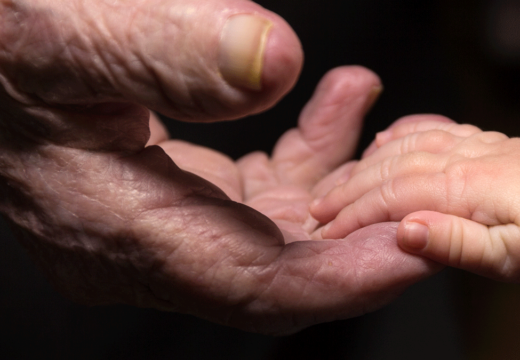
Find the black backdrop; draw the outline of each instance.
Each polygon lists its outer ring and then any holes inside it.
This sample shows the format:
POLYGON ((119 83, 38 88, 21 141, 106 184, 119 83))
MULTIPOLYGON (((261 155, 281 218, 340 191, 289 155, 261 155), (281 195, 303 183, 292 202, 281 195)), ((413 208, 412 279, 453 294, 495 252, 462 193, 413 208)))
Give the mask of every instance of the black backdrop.
MULTIPOLYGON (((411 288, 404 296, 383 310, 359 318, 316 326, 290 337, 275 338, 247 333, 219 326, 188 316, 123 306, 89 308, 73 304, 56 293, 29 261, 3 222, 0 229, 0 359, 324 359, 463 359, 463 317, 458 309, 459 271, 447 271, 411 288)), ((498 91, 509 86, 507 94, 519 90, 497 80, 517 74, 514 66, 495 63, 487 53, 484 38, 487 1, 373 0, 328 1, 310 0, 263 0, 259 3, 282 15, 293 27, 301 38, 306 57, 303 73, 295 89, 271 111, 242 120, 216 124, 189 124, 166 120, 172 136, 218 149, 236 158, 252 150, 270 151, 277 138, 288 128, 295 126, 298 113, 325 72, 333 67, 348 64, 359 64, 370 68, 381 76, 386 90, 367 119, 360 148, 364 148, 377 132, 399 117, 418 112, 440 113, 459 120, 514 133, 516 129, 501 109, 506 109, 510 118, 519 114, 514 102, 496 100, 486 106, 486 83, 498 91), (500 112, 502 121, 487 117, 487 110, 500 112)))

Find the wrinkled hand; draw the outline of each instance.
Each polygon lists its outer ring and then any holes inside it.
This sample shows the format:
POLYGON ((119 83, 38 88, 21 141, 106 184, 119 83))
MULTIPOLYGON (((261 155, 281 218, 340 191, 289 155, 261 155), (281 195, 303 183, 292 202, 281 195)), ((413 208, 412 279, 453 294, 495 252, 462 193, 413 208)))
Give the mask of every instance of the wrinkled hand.
POLYGON ((280 139, 271 158, 259 153, 248 155, 236 163, 215 151, 167 138, 164 128, 146 107, 183 120, 210 120, 239 117, 272 106, 294 83, 302 60, 297 39, 282 19, 249 1, 208 1, 196 9, 186 1, 84 2, 0 1, 2 15, 0 65, 0 127, 0 210, 9 218, 20 241, 58 289, 76 301, 91 304, 121 303, 189 313, 223 324, 258 332, 289 333, 319 322, 355 316, 384 305, 412 283, 439 270, 431 263, 403 252, 395 244, 396 224, 383 224, 359 231, 343 241, 319 239, 319 225, 308 214, 308 201, 327 192, 351 170, 352 163, 335 168, 352 155, 364 114, 381 86, 376 76, 362 68, 340 68, 327 76, 303 112, 298 129, 291 130, 280 139), (262 15, 273 23, 264 53, 263 71, 256 85, 218 70, 220 32, 230 14, 246 12, 262 15), (180 35, 199 36, 203 44, 190 42, 180 35), (199 15, 205 22, 193 21, 199 15))
POLYGON ((520 281, 520 227, 519 184, 520 168, 517 164, 520 153, 520 140, 495 132, 484 132, 471 125, 460 125, 440 117, 425 115, 405 119, 377 136, 375 149, 352 170, 350 180, 331 191, 326 197, 313 207, 314 214, 324 222, 335 213, 339 213, 334 221, 321 231, 324 236, 341 237, 358 228, 382 221, 402 220, 398 232, 399 244, 406 250, 445 264, 465 269, 484 276, 507 281, 520 281))

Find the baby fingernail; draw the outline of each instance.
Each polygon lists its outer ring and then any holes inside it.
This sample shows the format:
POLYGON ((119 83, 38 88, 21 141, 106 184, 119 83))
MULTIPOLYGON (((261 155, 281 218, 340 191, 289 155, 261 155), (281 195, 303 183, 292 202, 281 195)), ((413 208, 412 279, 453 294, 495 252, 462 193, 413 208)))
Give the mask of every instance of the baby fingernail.
POLYGON ((427 246, 428 242, 429 230, 427 226, 423 224, 415 222, 406 222, 404 229, 404 236, 401 240, 401 245, 405 248, 411 250, 422 250, 427 246))
POLYGON ((392 130, 386 130, 376 134, 376 143, 377 147, 380 147, 390 141, 392 138, 393 137, 392 130))
POLYGON ((269 32, 273 25, 272 22, 260 16, 248 14, 241 14, 230 17, 227 21, 221 33, 220 46, 218 61, 219 69, 222 76, 230 85, 260 91, 262 86, 261 82, 264 54, 269 32))
POLYGON ((323 200, 323 197, 319 197, 321 198, 318 198, 314 200, 310 203, 310 208, 313 209, 321 204, 323 200))
POLYGON ((333 222, 330 222, 330 223, 326 225, 323 228, 322 226, 321 233, 322 237, 326 237, 328 232, 332 226, 333 224, 333 222))

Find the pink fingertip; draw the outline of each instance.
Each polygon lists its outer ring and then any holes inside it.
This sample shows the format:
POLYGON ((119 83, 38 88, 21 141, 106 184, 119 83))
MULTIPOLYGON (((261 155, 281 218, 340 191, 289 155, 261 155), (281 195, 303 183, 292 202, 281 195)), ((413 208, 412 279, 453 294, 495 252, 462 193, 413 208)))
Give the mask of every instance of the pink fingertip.
POLYGON ((282 19, 278 19, 269 35, 268 39, 265 46, 265 51, 262 75, 262 84, 264 89, 277 96, 284 94, 290 90, 294 86, 297 81, 303 65, 303 50, 300 41, 296 34, 288 24, 282 19))
POLYGON ((404 232, 403 236, 400 240, 399 243, 404 249, 412 251, 419 251, 425 248, 428 244, 429 230, 427 226, 423 224, 416 222, 406 222, 404 225, 404 232))
POLYGON ((311 208, 315 208, 319 206, 323 201, 324 197, 320 197, 318 198, 317 198, 311 202, 310 206, 311 208))
POLYGON ((323 203, 324 197, 320 197, 312 201, 309 206, 309 211, 313 217, 319 220, 320 214, 322 212, 320 208, 321 204, 323 203))
POLYGON ((333 222, 330 222, 330 223, 326 225, 322 228, 321 233, 322 238, 327 238, 327 232, 329 231, 333 224, 333 222))
POLYGON ((392 129, 388 129, 388 130, 383 131, 376 134, 376 137, 375 142, 377 147, 380 147, 392 140, 393 136, 393 131, 392 129))

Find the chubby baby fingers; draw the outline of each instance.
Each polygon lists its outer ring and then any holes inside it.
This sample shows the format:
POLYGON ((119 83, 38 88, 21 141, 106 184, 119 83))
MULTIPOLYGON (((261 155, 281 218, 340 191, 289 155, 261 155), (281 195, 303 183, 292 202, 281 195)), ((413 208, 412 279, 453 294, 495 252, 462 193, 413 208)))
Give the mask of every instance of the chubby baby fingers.
MULTIPOLYGON (((358 199, 341 210, 335 219, 322 228, 322 238, 340 239, 358 229, 372 224, 389 221, 400 221, 408 214, 421 210, 430 210, 444 212, 448 210, 450 196, 447 195, 450 190, 445 173, 435 173, 413 176, 398 177, 384 182, 379 186, 362 195, 358 199)), ((464 205, 451 204, 449 211, 468 218, 471 214, 464 205)))
POLYGON ((415 153, 428 153, 433 154, 446 153, 453 149, 467 138, 458 136, 442 130, 431 130, 423 132, 413 133, 404 137, 399 138, 386 143, 372 153, 370 156, 364 157, 352 171, 352 176, 363 171, 368 168, 377 164, 382 164, 390 158, 415 153))
POLYGON ((520 227, 515 224, 488 226, 461 217, 429 211, 421 211, 409 215, 401 221, 397 234, 398 243, 402 249, 408 252, 420 255, 443 264, 469 271, 473 273, 498 280, 513 282, 520 282, 520 227))
POLYGON ((424 126, 427 130, 431 125, 433 129, 440 123, 454 123, 454 121, 441 115, 423 114, 417 114, 403 117, 397 120, 393 123, 384 131, 379 132, 376 137, 372 142, 365 150, 362 155, 362 159, 371 155, 381 146, 388 141, 395 140, 397 136, 394 137, 392 129, 403 126, 407 129, 402 136, 420 131, 418 128, 424 126))
POLYGON ((354 174, 354 170, 359 166, 354 165, 354 169, 350 172, 348 181, 333 188, 323 197, 313 202, 310 207, 311 214, 318 220, 323 223, 327 223, 334 219, 342 209, 367 196, 373 190, 385 186, 385 182, 399 178, 407 177, 413 175, 424 175, 436 173, 442 173, 449 158, 441 156, 436 156, 427 152, 416 152, 398 156, 394 156, 388 157, 377 163, 354 174))
POLYGON ((482 132, 483 131, 474 125, 466 124, 459 124, 446 117, 438 115, 411 115, 398 120, 386 130, 381 132, 376 135, 375 143, 379 147, 393 140, 401 138, 414 133, 424 132, 434 130, 441 130, 460 137, 468 137, 477 133, 482 132))

